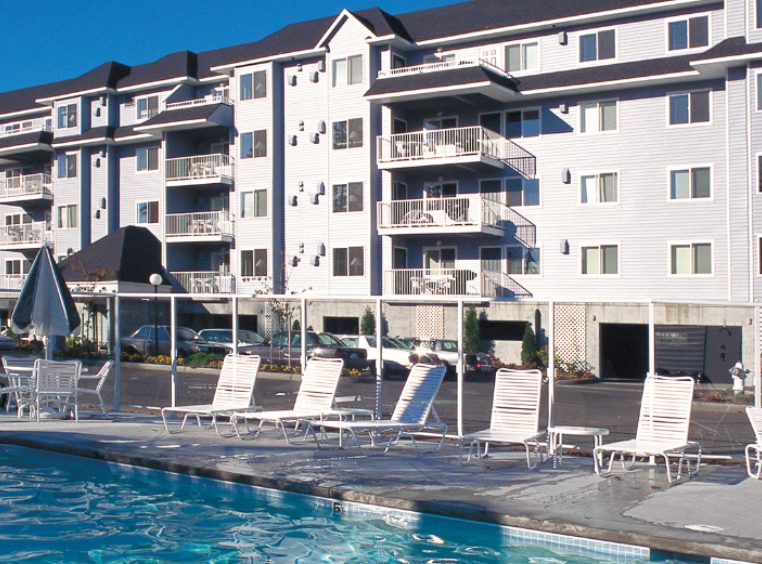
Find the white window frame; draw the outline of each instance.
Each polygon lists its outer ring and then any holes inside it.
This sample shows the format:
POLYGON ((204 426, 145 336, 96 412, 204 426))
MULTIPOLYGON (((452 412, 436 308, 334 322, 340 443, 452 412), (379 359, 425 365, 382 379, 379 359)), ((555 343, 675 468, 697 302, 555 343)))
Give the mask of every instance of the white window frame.
POLYGON ((330 208, 331 214, 347 214, 362 213, 366 208, 365 200, 366 192, 365 183, 360 180, 351 180, 353 181, 338 182, 331 185, 331 192, 330 197, 331 201, 330 208), (349 189, 350 185, 356 185, 359 184, 361 188, 361 201, 362 209, 358 210, 349 210, 349 197, 350 191, 349 189), (337 186, 346 186, 346 197, 347 205, 345 210, 336 210, 334 206, 334 191, 337 186))
POLYGON ((269 201, 266 202, 265 211, 265 215, 257 215, 256 213, 257 207, 255 194, 261 192, 265 192, 265 198, 269 200, 268 190, 265 188, 253 188, 251 189, 241 190, 239 201, 240 211, 239 216, 241 220, 249 221, 250 220, 260 220, 269 216, 269 201), (245 215, 244 213, 243 198, 244 194, 252 194, 252 215, 245 215))
MULTIPOLYGON (((667 167, 666 176, 667 191, 666 196, 668 202, 673 203, 698 202, 710 202, 714 200, 714 192, 715 188, 714 175, 714 169, 713 164, 701 163, 697 163, 685 165, 671 165, 667 167), (672 188, 671 183, 672 173, 675 171, 681 171, 688 170, 690 174, 693 169, 698 169, 701 168, 708 168, 710 177, 710 196, 706 198, 695 198, 691 196, 687 198, 671 198, 672 188)), ((690 188, 692 193, 692 185, 690 188)))
POLYGON ((710 278, 715 276, 715 246, 713 240, 700 239, 702 240, 673 240, 667 241, 667 276, 673 278, 710 278), (672 248, 675 246, 687 246, 691 247, 691 270, 695 270, 695 265, 693 262, 693 245, 706 245, 707 243, 710 247, 711 272, 698 274, 692 272, 688 274, 672 274, 672 248))
POLYGON ((513 174, 509 174, 503 178, 503 186, 502 190, 504 195, 504 205, 513 208, 527 208, 534 209, 541 208, 543 203, 542 188, 542 182, 541 178, 538 174, 533 178, 527 178, 518 173, 513 174), (508 184, 509 180, 515 179, 519 178, 522 182, 522 201, 521 206, 509 205, 509 193, 508 184), (525 181, 536 181, 538 184, 538 204, 525 204, 525 181))
POLYGON ((756 254, 755 258, 756 262, 756 270, 755 277, 762 277, 762 234, 756 234, 756 239, 757 243, 756 248, 756 254))
POLYGON ((266 99, 268 96, 268 73, 267 69, 259 68, 261 69, 253 69, 245 72, 241 72, 238 79, 238 90, 237 97, 239 102, 243 103, 247 103, 259 100, 266 99), (251 97, 247 98, 241 98, 241 82, 244 76, 251 76, 251 97), (264 73, 265 77, 265 95, 258 95, 255 86, 255 80, 254 75, 258 73, 264 73))
POLYGON ((67 161, 66 168, 66 176, 60 176, 60 170, 58 166, 58 159, 60 156, 59 154, 56 158, 56 165, 55 178, 58 180, 74 179, 79 177, 80 169, 80 164, 78 154, 78 152, 65 152, 64 155, 67 161), (68 173, 68 161, 72 156, 75 161, 75 173, 72 177, 68 173))
POLYGON ((77 129, 80 125, 81 109, 79 104, 77 100, 62 102, 56 105, 55 115, 56 129, 59 130, 72 130, 77 129), (76 123, 72 126, 62 127, 58 127, 58 118, 61 108, 67 108, 67 123, 68 121, 68 108, 74 105, 76 114, 76 123))
POLYGON ((160 206, 159 199, 155 200, 144 200, 136 202, 136 212, 135 221, 136 225, 157 225, 161 223, 160 206), (140 214, 140 205, 147 205, 148 207, 146 211, 146 214, 148 221, 144 222, 139 222, 140 214), (150 222, 150 204, 156 203, 156 216, 157 222, 150 222))
POLYGON ((436 199, 441 198, 445 196, 427 196, 428 189, 435 186, 441 186, 445 184, 454 184, 456 187, 456 192, 455 196, 446 196, 448 197, 457 197, 461 196, 460 188, 460 184, 459 180, 443 179, 444 180, 430 181, 426 181, 421 184, 421 200, 436 199))
POLYGON ((64 204, 56 206, 56 228, 59 230, 70 230, 79 228, 78 206, 77 204, 64 204), (74 208, 75 225, 70 225, 69 218, 69 208, 74 208), (62 221, 61 212, 64 208, 66 211, 65 217, 66 219, 66 223, 64 226, 62 221))
MULTIPOLYGON (((594 206, 611 206, 619 204, 621 201, 621 173, 619 169, 605 169, 607 170, 585 171, 579 173, 578 180, 578 204, 583 207, 594 206), (609 202, 603 202, 598 199, 594 201, 583 202, 583 183, 582 181, 583 177, 594 176, 596 177, 596 185, 599 181, 599 177, 604 174, 614 174, 616 179, 616 193, 617 197, 615 201, 609 202)), ((599 198, 600 194, 596 189, 596 197, 599 198)))
POLYGON ((152 94, 150 95, 140 96, 136 97, 134 101, 135 111, 135 117, 136 123, 140 123, 148 120, 157 115, 161 112, 161 96, 158 94, 152 94), (140 101, 147 100, 152 98, 156 98, 157 102, 156 113, 152 115, 150 115, 150 111, 147 106, 146 111, 149 115, 142 117, 139 115, 140 109, 140 101))
POLYGON ((529 39, 511 42, 504 44, 502 49, 503 65, 503 69, 508 73, 514 76, 520 76, 539 72, 542 67, 541 58, 541 43, 539 38, 534 39, 529 39), (507 51, 509 47, 513 47, 515 46, 519 46, 521 54, 521 70, 517 71, 511 71, 507 69, 508 63, 507 51), (537 47, 537 64, 536 68, 527 68, 525 59, 524 58, 524 51, 523 47, 529 44, 535 44, 537 47))
POLYGON ((696 127, 709 126, 713 124, 713 119, 714 115, 713 108, 713 89, 700 88, 702 89, 683 90, 667 92, 665 96, 666 108, 666 124, 668 128, 677 128, 696 127), (670 123, 670 100, 672 96, 685 95, 685 94, 689 95, 689 106, 688 111, 690 120, 690 93, 708 92, 708 101, 709 121, 695 122, 690 121, 686 123, 676 124, 670 123))
POLYGON ((538 245, 530 248, 519 244, 507 244, 502 247, 502 272, 508 276, 512 277, 525 276, 535 279, 543 276, 543 249, 538 245), (508 255, 509 249, 522 249, 522 273, 508 273, 508 255), (526 255, 528 251, 536 248, 540 253, 540 259, 538 263, 539 272, 535 273, 530 273, 526 272, 526 255))
POLYGON ((712 46, 712 16, 711 12, 703 12, 705 13, 686 14, 665 19, 664 21, 665 39, 664 48, 665 46, 665 54, 677 53, 680 54, 695 52, 699 52, 707 49, 712 46), (670 50, 669 45, 669 24, 680 21, 688 21, 688 43, 690 46, 690 25, 689 20, 694 18, 707 17, 707 33, 708 43, 706 46, 694 47, 692 48, 689 46, 683 49, 676 49, 670 50))
POLYGON ((578 65, 585 66, 612 64, 619 61, 620 45, 620 26, 607 26, 598 28, 581 30, 576 34, 576 60, 578 65), (589 61, 581 61, 581 37, 596 34, 596 53, 598 54, 599 50, 598 41, 598 33, 609 30, 614 30, 614 44, 615 54, 613 58, 601 59, 597 57, 593 60, 589 61))
POLYGON ((421 270, 429 270, 426 266, 425 261, 425 256, 428 251, 454 250, 454 258, 453 260, 454 264, 453 269, 458 269, 458 248, 456 245, 452 245, 432 246, 430 245, 421 247, 421 270))
POLYGON ((755 83, 756 93, 754 107, 754 112, 762 112, 762 69, 757 69, 755 75, 755 83))
POLYGON ((154 173, 158 172, 160 169, 161 154, 159 146, 151 146, 149 147, 137 147, 135 155, 135 171, 137 174, 154 173), (149 166, 150 160, 148 154, 148 152, 152 150, 156 151, 156 169, 147 168, 143 169, 139 169, 138 166, 139 161, 138 152, 142 151, 146 151, 146 165, 149 166))
POLYGON ((339 150, 345 150, 358 149, 362 148, 366 145, 365 140, 365 121, 363 117, 356 117, 333 120, 330 125, 330 145, 332 151, 339 150), (359 145, 350 146, 349 141, 350 134, 349 121, 354 121, 356 120, 361 120, 362 126, 361 141, 359 145), (340 146, 338 147, 334 146, 334 125, 342 122, 346 124, 346 141, 345 146, 340 146))
MULTIPOLYGON (((613 241, 607 240, 591 242, 584 241, 579 244, 579 276, 584 279, 595 278, 609 279, 616 278, 621 278, 622 274, 622 251, 621 241, 613 241), (583 272, 583 260, 584 258, 583 249, 597 247, 599 250, 603 247, 613 247, 617 247, 617 272, 614 274, 601 273, 595 274, 587 274, 583 272)), ((599 260, 603 261, 603 255, 601 252, 599 260)))
POLYGON ((332 246, 330 255, 331 265, 331 277, 341 279, 365 279, 368 275, 368 253, 365 252, 367 247, 364 245, 360 245, 348 243, 346 244, 339 244, 332 246), (349 249, 353 248, 361 248, 363 251, 363 266, 362 274, 358 275, 354 274, 350 274, 350 264, 349 249), (343 249, 347 251, 347 255, 346 274, 335 274, 334 251, 343 249))
POLYGON ((334 88, 355 87, 364 84, 366 80, 367 69, 365 67, 365 55, 360 52, 358 53, 353 53, 331 59, 331 87, 334 88), (350 67, 349 60, 356 57, 360 57, 362 64, 362 77, 360 81, 350 83, 350 67), (336 83, 335 70, 335 63, 342 60, 345 62, 346 74, 346 82, 340 84, 336 83))
POLYGON ((755 165, 754 163, 755 172, 756 188, 754 192, 758 195, 762 195, 762 152, 757 152, 755 155, 755 165))
POLYGON ((620 120, 620 102, 619 98, 608 98, 604 99, 601 99, 582 101, 578 103, 579 112, 578 120, 579 126, 578 131, 580 135, 614 134, 619 132, 620 120), (614 102, 615 106, 616 120, 616 128, 611 130, 601 130, 601 109, 600 104, 610 102, 614 102), (594 131, 589 129, 583 132, 583 118, 584 114, 583 110, 583 106, 587 106, 596 104, 598 115, 597 127, 594 131))
POLYGON ((516 139, 531 139, 543 136, 543 114, 541 105, 534 107, 518 108, 504 111, 503 113, 501 125, 504 137, 508 138, 507 115, 511 113, 521 112, 522 116, 522 135, 516 139), (529 111, 538 111, 538 135, 526 136, 524 133, 524 119, 523 114, 529 111))

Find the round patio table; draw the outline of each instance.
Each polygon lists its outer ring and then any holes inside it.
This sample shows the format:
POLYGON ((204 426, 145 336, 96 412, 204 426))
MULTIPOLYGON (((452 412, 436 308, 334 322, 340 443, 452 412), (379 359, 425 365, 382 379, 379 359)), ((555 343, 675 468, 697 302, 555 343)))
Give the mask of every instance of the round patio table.
MULTIPOLYGON (((553 462, 553 468, 555 469, 562 463, 563 455, 563 435, 584 436, 588 436, 593 437, 596 448, 602 445, 603 436, 608 436, 609 430, 605 428, 588 427, 578 426, 562 426, 556 425, 548 428, 548 436, 549 454, 552 458, 553 462)), ((596 472, 598 471, 599 463, 598 457, 594 455, 594 467, 596 472)))

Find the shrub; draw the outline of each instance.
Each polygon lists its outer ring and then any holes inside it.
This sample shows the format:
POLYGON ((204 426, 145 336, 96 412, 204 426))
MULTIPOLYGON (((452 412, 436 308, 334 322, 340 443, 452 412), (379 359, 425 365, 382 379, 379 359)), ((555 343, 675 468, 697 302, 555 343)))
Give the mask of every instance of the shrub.
POLYGON ((522 341, 521 354, 521 361, 525 366, 529 366, 536 362, 537 358, 537 347, 535 335, 531 323, 526 323, 522 341))
POLYGON ((366 307, 366 308, 361 318, 360 325, 360 331, 361 335, 373 335, 376 330, 376 321, 374 313, 371 311, 370 307, 366 307))
POLYGON ((479 352, 481 345, 479 320, 474 306, 469 306, 466 311, 463 325, 464 351, 467 354, 473 354, 479 352))

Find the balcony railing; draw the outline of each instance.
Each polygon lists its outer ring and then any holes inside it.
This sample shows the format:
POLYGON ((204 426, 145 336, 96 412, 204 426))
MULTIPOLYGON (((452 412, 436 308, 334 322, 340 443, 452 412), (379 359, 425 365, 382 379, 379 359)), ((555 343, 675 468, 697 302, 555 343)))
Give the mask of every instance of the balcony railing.
POLYGON ((204 212, 169 214, 166 217, 166 236, 169 237, 232 237, 233 233, 233 222, 228 211, 215 211, 213 212, 204 212))
POLYGON ((169 103, 164 102, 164 109, 167 110, 177 109, 194 106, 221 103, 232 105, 232 101, 227 95, 219 94, 212 94, 199 98, 169 103))
POLYGON ((529 297, 533 294, 505 273, 485 271, 478 272, 468 269, 396 269, 386 271, 384 293, 394 295, 477 296, 488 298, 529 297))
POLYGON ((12 247, 31 246, 41 245, 45 241, 50 240, 50 233, 47 222, 33 222, 20 224, 0 226, 0 246, 12 247))
POLYGON ((28 275, 25 274, 4 274, 0 276, 0 289, 21 289, 28 275))
POLYGON ((424 231, 431 231, 443 228, 474 227, 480 228, 487 227, 501 230, 500 222, 503 205, 478 194, 466 195, 468 196, 404 200, 399 200, 378 203, 378 228, 395 229, 406 229, 415 228, 424 231))
POLYGON ((52 182, 50 174, 44 173, 33 174, 11 177, 5 179, 0 181, 0 199, 5 199, 35 196, 52 196, 52 182))
POLYGON ((379 79, 410 75, 444 71, 456 68, 479 66, 486 68, 499 75, 511 78, 511 75, 493 64, 476 56, 455 56, 457 57, 415 65, 383 70, 379 71, 378 76, 379 79))
POLYGON ((4 124, 0 126, 0 137, 8 136, 31 132, 42 131, 52 131, 51 120, 48 118, 39 118, 41 119, 25 120, 18 122, 4 124))
POLYGON ((234 159, 228 155, 222 154, 213 154, 188 157, 172 158, 166 160, 166 181, 170 182, 183 181, 224 181, 232 180, 233 174, 234 159))
POLYGON ((235 277, 228 274, 221 274, 216 271, 180 271, 171 273, 177 280, 180 285, 189 293, 236 293, 235 277))

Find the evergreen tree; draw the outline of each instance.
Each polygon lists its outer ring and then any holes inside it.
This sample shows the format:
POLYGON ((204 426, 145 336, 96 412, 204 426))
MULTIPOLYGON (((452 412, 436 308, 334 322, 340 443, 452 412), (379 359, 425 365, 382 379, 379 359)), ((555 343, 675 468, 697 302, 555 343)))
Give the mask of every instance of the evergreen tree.
POLYGON ((464 352, 467 354, 473 354, 479 352, 481 345, 479 320, 474 306, 469 306, 466 311, 464 321, 463 332, 464 330, 464 352))
POLYGON ((370 307, 366 307, 361 319, 360 324, 360 331, 361 335, 374 335, 376 330, 376 321, 374 313, 371 311, 370 307))
POLYGON ((536 338, 531 323, 526 323, 522 341, 521 356, 522 365, 530 365, 537 360, 537 347, 536 338))

